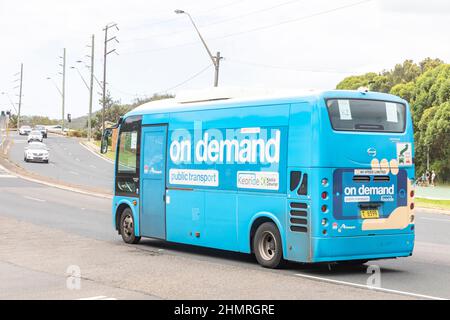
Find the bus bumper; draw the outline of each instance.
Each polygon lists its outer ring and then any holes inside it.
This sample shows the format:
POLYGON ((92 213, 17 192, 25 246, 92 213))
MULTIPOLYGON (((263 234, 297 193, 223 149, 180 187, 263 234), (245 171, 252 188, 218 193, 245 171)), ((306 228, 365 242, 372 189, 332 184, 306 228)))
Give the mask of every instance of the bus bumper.
POLYGON ((311 262, 328 262, 352 260, 370 260, 411 256, 414 248, 414 240, 415 236, 412 232, 411 234, 381 235, 348 237, 329 237, 331 238, 315 237, 312 238, 312 252, 311 262))

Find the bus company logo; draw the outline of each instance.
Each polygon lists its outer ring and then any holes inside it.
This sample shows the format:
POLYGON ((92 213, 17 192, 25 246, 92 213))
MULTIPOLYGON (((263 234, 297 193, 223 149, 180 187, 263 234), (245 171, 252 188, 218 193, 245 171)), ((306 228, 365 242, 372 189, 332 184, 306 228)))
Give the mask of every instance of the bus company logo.
POLYGON ((377 187, 373 187, 365 186, 364 184, 359 187, 345 187, 344 190, 344 195, 347 196, 357 196, 378 195, 394 195, 395 191, 395 186, 393 183, 391 186, 387 187, 388 186, 384 187, 381 186, 377 187))
POLYGON ((173 163, 177 164, 181 163, 186 164, 190 164, 194 163, 199 164, 205 163, 210 164, 258 163, 263 164, 278 164, 280 161, 280 147, 281 133, 279 129, 252 128, 226 129, 224 134, 220 129, 208 129, 204 131, 195 121, 193 137, 189 131, 184 129, 174 130, 171 136, 171 143, 169 149, 169 156, 173 163))
POLYGON ((377 152, 375 148, 368 148, 367 151, 368 155, 372 157, 375 157, 377 154, 377 152))
POLYGON ((352 230, 356 229, 356 226, 347 226, 346 224, 343 224, 338 228, 338 232, 341 233, 343 229, 344 230, 352 230))
POLYGON ((279 176, 278 172, 270 172, 260 171, 256 172, 248 171, 239 171, 237 174, 237 184, 238 188, 249 189, 274 190, 279 190, 279 176))

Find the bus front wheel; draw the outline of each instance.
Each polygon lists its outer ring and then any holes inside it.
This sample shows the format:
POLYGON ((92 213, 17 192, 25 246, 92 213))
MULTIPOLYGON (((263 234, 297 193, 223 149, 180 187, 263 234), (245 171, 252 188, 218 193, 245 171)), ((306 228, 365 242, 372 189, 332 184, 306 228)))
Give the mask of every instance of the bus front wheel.
POLYGON ((282 266, 283 262, 283 258, 282 245, 280 233, 278 229, 274 223, 270 222, 265 222, 258 227, 255 234, 253 238, 253 249, 257 260, 260 265, 266 268, 278 268, 282 266))
POLYGON ((134 229, 134 220, 131 208, 127 208, 122 212, 120 220, 120 233, 124 242, 130 244, 136 244, 140 241, 141 237, 139 237, 135 236, 134 229))

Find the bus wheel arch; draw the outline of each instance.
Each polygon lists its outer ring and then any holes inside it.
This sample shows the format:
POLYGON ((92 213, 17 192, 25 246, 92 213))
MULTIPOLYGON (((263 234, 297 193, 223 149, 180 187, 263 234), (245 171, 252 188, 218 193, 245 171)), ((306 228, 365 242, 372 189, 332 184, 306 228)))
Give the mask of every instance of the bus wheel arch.
POLYGON ((140 242, 141 237, 136 234, 136 227, 137 221, 135 217, 135 213, 131 206, 125 203, 121 203, 116 212, 116 223, 119 234, 121 235, 124 242, 130 244, 136 244, 140 242))
POLYGON ((254 253, 259 264, 267 268, 278 268, 283 266, 284 262, 284 248, 281 235, 281 230, 277 220, 265 215, 256 218, 252 223, 249 237, 251 253, 254 253))
POLYGON ((123 203, 120 203, 115 212, 115 225, 116 229, 119 233, 120 235, 120 218, 122 214, 125 209, 129 208, 131 209, 129 205, 127 203, 121 202, 123 203))

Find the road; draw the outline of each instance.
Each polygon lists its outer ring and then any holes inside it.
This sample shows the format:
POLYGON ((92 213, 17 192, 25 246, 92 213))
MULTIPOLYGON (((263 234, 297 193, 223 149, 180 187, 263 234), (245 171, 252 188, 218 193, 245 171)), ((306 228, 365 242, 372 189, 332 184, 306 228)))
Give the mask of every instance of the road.
POLYGON ((47 139, 44 139, 44 143, 50 148, 50 159, 49 164, 39 163, 28 163, 24 162, 24 148, 27 144, 27 137, 14 133, 12 136, 13 143, 9 151, 9 157, 11 161, 30 172, 43 176, 50 177, 58 181, 74 185, 97 188, 101 191, 110 193, 113 185, 113 164, 96 155, 80 144, 78 139, 74 138, 68 138, 52 134, 49 134, 47 139))
POLYGON ((426 213, 417 209, 417 241, 414 255, 409 258, 371 262, 362 267, 339 266, 330 270, 324 265, 289 264, 285 270, 267 270, 258 266, 252 256, 215 250, 166 243, 147 239, 135 246, 125 245, 113 230, 110 215, 111 207, 110 200, 70 192, 15 178, 5 172, 0 172, 0 226, 0 299, 163 299, 171 298, 194 299, 228 299, 232 298, 279 299, 383 299, 426 298, 419 295, 450 298, 450 241, 448 237, 450 216, 426 213), (379 292, 365 288, 358 288, 353 285, 365 285, 369 276, 366 272, 368 264, 375 264, 381 268, 381 287, 392 291, 379 292), (71 290, 67 288, 67 268, 74 265, 81 269, 81 290, 71 290), (346 283, 333 283, 329 281, 342 281, 346 283), (407 293, 419 294, 414 297, 407 293))

